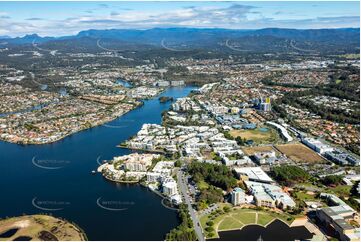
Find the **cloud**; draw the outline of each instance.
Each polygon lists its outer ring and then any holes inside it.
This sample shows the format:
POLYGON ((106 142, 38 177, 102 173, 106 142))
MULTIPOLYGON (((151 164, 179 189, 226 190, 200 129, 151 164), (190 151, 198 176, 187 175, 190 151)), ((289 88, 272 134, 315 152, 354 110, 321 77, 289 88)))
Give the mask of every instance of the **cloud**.
POLYGON ((102 3, 104 4, 99 4, 97 5, 101 8, 109 8, 109 6, 110 5, 106 4, 102 3))
POLYGON ((7 12, 0 12, 0 19, 10 19, 11 18, 7 12))
POLYGON ((32 21, 36 21, 45 20, 42 18, 38 18, 34 17, 32 18, 28 18, 25 20, 32 21))
MULTIPOLYGON (((32 33, 37 33, 42 36, 47 35, 56 36, 74 34, 80 31, 88 29, 108 29, 112 28, 121 29, 133 28, 138 29, 144 29, 156 27, 188 27, 211 28, 253 29, 273 27, 286 28, 325 28, 348 27, 359 27, 359 16, 318 17, 303 19, 295 19, 284 17, 278 17, 283 14, 278 10, 273 13, 273 15, 266 17, 261 13, 261 9, 253 6, 240 4, 232 4, 227 6, 217 7, 210 5, 180 7, 169 10, 164 10, 156 9, 150 10, 119 8, 112 7, 113 11, 103 11, 99 12, 99 8, 109 8, 108 4, 99 4, 98 8, 85 10, 85 14, 71 15, 63 19, 54 20, 37 18, 36 17, 25 19, 24 21, 7 19, 0 20, 0 34, 3 35, 17 36, 32 33), (32 25, 33 21, 36 21, 36 25, 32 25)), ((0 13, 0 16, 9 16, 5 13, 0 13)))
POLYGON ((115 11, 113 11, 109 14, 112 16, 120 15, 119 14, 119 13, 115 11))

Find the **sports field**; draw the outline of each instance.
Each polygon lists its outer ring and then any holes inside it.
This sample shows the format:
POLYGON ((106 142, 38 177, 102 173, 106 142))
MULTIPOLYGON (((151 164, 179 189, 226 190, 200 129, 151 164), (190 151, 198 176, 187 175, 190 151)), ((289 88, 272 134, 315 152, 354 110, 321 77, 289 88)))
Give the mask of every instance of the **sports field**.
POLYGON ((262 144, 266 144, 276 142, 279 138, 279 136, 276 130, 269 128, 265 129, 261 129, 257 128, 259 129, 249 130, 232 130, 229 132, 231 136, 235 137, 233 138, 240 137, 243 139, 249 140, 253 140, 255 143, 262 144))

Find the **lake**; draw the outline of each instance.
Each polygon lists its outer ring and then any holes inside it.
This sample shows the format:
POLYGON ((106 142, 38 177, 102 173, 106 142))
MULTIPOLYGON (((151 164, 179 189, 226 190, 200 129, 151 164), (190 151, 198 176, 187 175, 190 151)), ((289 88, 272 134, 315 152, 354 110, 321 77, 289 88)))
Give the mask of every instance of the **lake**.
POLYGON ((219 233, 220 238, 213 240, 240 241, 255 241, 259 240, 272 241, 289 241, 300 240, 302 241, 311 239, 313 235, 303 226, 295 227, 290 227, 283 222, 279 220, 275 220, 265 228, 265 227, 258 225, 248 225, 244 227, 240 230, 236 230, 220 232, 219 233))
MULTIPOLYGON (((144 123, 152 123, 161 124, 161 112, 169 109, 171 102, 159 103, 158 96, 151 100, 144 101, 144 105, 107 124, 79 132, 53 144, 39 145, 22 145, 0 142, 0 182, 1 186, 0 213, 1 218, 8 216, 18 216, 25 214, 47 213, 74 222, 84 230, 90 240, 163 240, 167 232, 179 224, 176 211, 165 208, 161 203, 161 198, 146 188, 139 185, 118 184, 107 181, 99 174, 90 174, 98 165, 97 160, 111 159, 115 156, 130 154, 130 150, 117 148, 116 145, 136 134, 144 123)), ((171 87, 160 95, 176 98, 187 96, 195 87, 188 86, 186 87, 171 87)))

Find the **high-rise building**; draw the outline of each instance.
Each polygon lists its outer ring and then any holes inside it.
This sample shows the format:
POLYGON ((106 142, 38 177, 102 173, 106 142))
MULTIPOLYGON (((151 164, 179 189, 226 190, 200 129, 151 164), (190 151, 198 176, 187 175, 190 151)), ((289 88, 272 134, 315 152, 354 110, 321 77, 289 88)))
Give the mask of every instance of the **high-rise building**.
POLYGON ((236 206, 241 204, 245 203, 245 192, 240 188, 239 187, 235 188, 231 193, 231 196, 232 204, 236 206))
POLYGON ((271 103, 263 102, 261 104, 260 102, 259 108, 260 110, 266 112, 271 111, 271 103))
POLYGON ((164 180, 162 185, 163 187, 163 193, 168 196, 172 196, 178 193, 177 184, 175 180, 174 182, 174 179, 170 177, 169 177, 164 180))

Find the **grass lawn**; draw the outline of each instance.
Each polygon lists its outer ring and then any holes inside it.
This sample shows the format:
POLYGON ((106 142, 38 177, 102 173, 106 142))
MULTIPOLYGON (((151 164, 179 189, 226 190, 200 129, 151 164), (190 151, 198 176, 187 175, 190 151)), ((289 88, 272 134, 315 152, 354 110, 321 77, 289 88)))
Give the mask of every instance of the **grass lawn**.
POLYGON ((219 224, 218 229, 219 230, 227 230, 238 229, 242 227, 244 225, 240 221, 232 217, 227 217, 227 219, 225 219, 219 224))
POLYGON ((256 214, 253 212, 245 212, 239 211, 239 212, 231 216, 236 217, 237 217, 239 221, 240 221, 244 224, 252 224, 256 223, 256 214))
POLYGON ((267 131, 262 131, 258 129, 250 130, 232 130, 229 132, 231 136, 235 137, 233 138, 240 136, 238 137, 244 138, 248 140, 253 140, 254 142, 259 144, 264 143, 269 143, 276 142, 279 138, 279 136, 276 130, 270 128, 266 128, 269 130, 267 131))
POLYGON ((298 191, 300 192, 296 192, 297 198, 300 200, 304 200, 302 201, 307 200, 305 201, 310 200, 318 200, 315 197, 315 195, 307 194, 307 193, 303 191, 298 191))
POLYGON ((264 226, 271 222, 271 221, 275 219, 275 216, 270 215, 270 214, 259 212, 258 215, 258 219, 257 223, 260 225, 263 225, 264 226))
POLYGON ((200 217, 200 223, 202 227, 203 228, 207 227, 206 224, 206 223, 209 219, 209 216, 207 215, 200 217))
MULTIPOLYGON (((274 212, 261 210, 261 211, 256 210, 252 209, 236 208, 225 214, 218 215, 213 220, 214 224, 213 227, 216 232, 212 238, 218 238, 218 231, 222 230, 226 230, 239 229, 246 225, 253 224, 258 224, 264 226, 271 222, 272 220, 277 219, 284 221, 285 223, 289 225, 293 222, 294 218, 290 215, 286 214, 281 214, 274 212), (256 222, 256 213, 258 213, 258 218, 256 222)), ((208 226, 205 224, 209 221, 210 215, 205 215, 200 218, 200 222, 204 230, 208 226)), ((210 237, 206 235, 209 240, 210 237)))
POLYGON ((338 196, 342 196, 346 197, 350 196, 350 191, 352 187, 353 186, 343 185, 339 185, 334 188, 331 188, 331 187, 326 190, 328 190, 338 195, 338 196))

